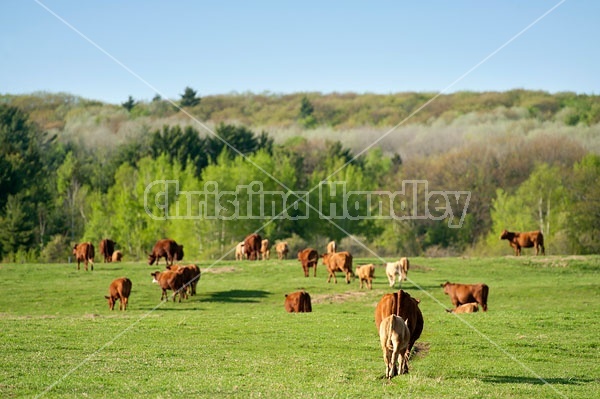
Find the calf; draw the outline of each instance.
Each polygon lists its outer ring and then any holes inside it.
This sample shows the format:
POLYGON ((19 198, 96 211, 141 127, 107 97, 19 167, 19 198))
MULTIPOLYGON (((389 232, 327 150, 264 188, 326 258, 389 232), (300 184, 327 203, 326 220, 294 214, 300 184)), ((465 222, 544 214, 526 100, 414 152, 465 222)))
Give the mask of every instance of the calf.
POLYGON ((336 243, 335 241, 330 241, 327 245, 326 250, 327 248, 327 253, 332 254, 330 253, 335 253, 337 248, 336 243))
POLYGON ((182 297, 187 300, 187 295, 185 291, 185 286, 183 270, 171 271, 172 270, 167 270, 162 272, 158 271, 151 273, 151 275, 153 278, 153 283, 157 283, 162 289, 161 301, 164 299, 168 301, 167 290, 173 290, 173 301, 175 301, 175 297, 179 294, 179 302, 181 302, 182 297))
POLYGON ((295 313, 302 312, 312 312, 311 300, 310 296, 305 290, 300 291, 285 295, 285 310, 290 313, 295 312, 295 313))
POLYGON ((192 296, 196 296, 196 287, 201 275, 200 269, 195 264, 191 264, 186 266, 180 265, 173 265, 167 266, 167 269, 173 271, 178 272, 180 269, 183 276, 183 280, 186 291, 192 296))
MULTIPOLYGON (((375 312, 375 323, 378 333, 382 322, 387 316, 396 315, 401 317, 405 320, 410 332, 410 340, 405 352, 406 359, 409 358, 410 352, 416 341, 421 335, 424 325, 423 315, 418 306, 420 302, 418 299, 414 298, 406 291, 400 290, 397 293, 385 294, 378 303, 375 312)), ((406 362, 402 367, 402 373, 408 373, 408 366, 406 362)), ((391 374, 397 375, 397 370, 391 374)))
POLYGON ((268 260, 270 257, 270 247, 269 240, 267 239, 263 239, 261 243, 260 253, 261 253, 262 260, 268 260))
POLYGON ((394 286, 396 280, 396 276, 399 276, 399 289, 401 285, 401 281, 407 281, 407 273, 409 269, 409 262, 408 258, 404 257, 396 262, 386 263, 386 273, 389 283, 390 287, 394 286))
POLYGON ((456 309, 460 305, 475 302, 481 305, 484 312, 487 311, 487 302, 489 287, 485 284, 461 284, 446 282, 441 285, 444 289, 444 293, 449 296, 456 309))
POLYGON ((244 249, 246 256, 249 260, 259 260, 261 246, 262 244, 262 238, 258 233, 253 233, 249 235, 244 239, 244 249))
POLYGON ((460 314, 461 313, 471 313, 478 312, 479 308, 477 303, 467 303, 457 307, 454 309, 446 309, 447 312, 452 313, 460 314))
POLYGON ((117 250, 113 252, 112 258, 112 262, 121 262, 122 260, 123 255, 121 251, 119 250, 117 250))
POLYGON ((86 272, 88 268, 88 261, 91 265, 91 269, 93 272, 94 264, 94 259, 95 255, 94 246, 90 241, 85 243, 75 244, 72 251, 73 255, 76 257, 77 263, 77 270, 80 270, 80 262, 84 262, 86 272))
POLYGON ((118 299, 120 302, 119 309, 123 311, 127 310, 128 300, 132 288, 132 284, 131 280, 125 277, 124 277, 113 280, 109 287, 109 296, 104 296, 108 301, 109 309, 112 311, 114 308, 115 303, 118 299))
POLYGON ((287 242, 280 242, 276 244, 276 251, 278 256, 278 260, 287 259, 287 255, 289 251, 289 248, 287 242))
POLYGON ((541 231, 519 232, 510 232, 504 229, 500 236, 500 239, 505 239, 509 241, 509 245, 514 249, 516 257, 521 255, 521 248, 528 248, 535 247, 536 253, 536 257, 541 250, 542 255, 545 255, 545 251, 543 235, 541 231))
POLYGON ((381 321, 379 328, 379 333, 384 362, 386 366, 386 378, 390 379, 397 375, 398 365, 398 360, 400 357, 400 370, 401 374, 408 371, 408 353, 407 349, 410 342, 410 332, 408 326, 408 322, 398 316, 392 314, 381 321))
POLYGON ((360 281, 360 289, 364 288, 363 287, 363 282, 365 282, 368 289, 372 289, 372 280, 374 277, 375 266, 372 264, 367 265, 359 266, 356 269, 356 274, 360 281))
POLYGON ((235 254, 236 261, 240 261, 244 259, 245 254, 244 249, 244 242, 240 242, 236 245, 235 254))
POLYGON ((345 280, 348 285, 351 281, 351 278, 355 276, 352 270, 352 263, 353 259, 352 255, 348 252, 337 252, 339 253, 327 254, 323 254, 323 263, 327 266, 328 272, 328 277, 327 282, 329 283, 332 276, 336 285, 337 283, 335 272, 338 271, 345 273, 345 280))

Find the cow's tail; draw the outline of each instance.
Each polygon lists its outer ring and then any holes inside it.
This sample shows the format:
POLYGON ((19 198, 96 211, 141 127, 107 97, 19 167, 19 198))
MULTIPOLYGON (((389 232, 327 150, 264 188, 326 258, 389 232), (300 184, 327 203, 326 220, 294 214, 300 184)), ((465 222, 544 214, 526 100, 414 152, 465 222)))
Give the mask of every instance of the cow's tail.
POLYGON ((394 315, 391 315, 390 318, 390 322, 388 328, 387 336, 386 347, 390 350, 394 349, 393 348, 392 338, 393 328, 394 323, 395 319, 394 315))
POLYGON ((482 289, 482 307, 483 311, 487 311, 487 304, 489 288, 486 284, 483 284, 482 289))

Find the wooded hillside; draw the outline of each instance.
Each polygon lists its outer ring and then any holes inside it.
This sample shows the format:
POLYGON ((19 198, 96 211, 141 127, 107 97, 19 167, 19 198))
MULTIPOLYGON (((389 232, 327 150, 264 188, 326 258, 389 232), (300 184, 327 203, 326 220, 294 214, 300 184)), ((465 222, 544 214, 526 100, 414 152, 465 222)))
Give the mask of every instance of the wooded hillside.
MULTIPOLYGON (((268 223, 268 219, 230 220, 201 218, 154 220, 145 211, 144 202, 149 184, 158 180, 178 180, 180 191, 202 191, 208 182, 218 182, 220 190, 232 191, 256 181, 268 192, 307 191, 345 181, 346 190, 400 192, 407 181, 427 181, 427 185, 411 186, 423 199, 430 192, 471 192, 463 221, 456 214, 430 213, 425 199, 409 205, 410 209, 396 210, 396 215, 429 215, 423 218, 367 219, 340 218, 332 224, 312 210, 306 218, 278 219, 266 225, 261 234, 271 240, 288 239, 294 250, 306 244, 321 247, 325 240, 337 239, 345 249, 365 254, 369 251, 346 236, 352 234, 377 254, 387 256, 424 254, 429 255, 465 253, 510 254, 512 249, 498 238, 500 230, 544 230, 548 253, 597 253, 600 221, 600 156, 600 96, 515 90, 501 93, 457 93, 436 97, 429 93, 367 94, 235 94, 177 99, 140 101, 130 98, 120 105, 106 104, 66 94, 38 93, 24 96, 0 95, 0 220, 6 228, 0 232, 0 257, 10 261, 65 261, 74 242, 112 237, 127 256, 142 259, 156 239, 169 236, 186 246, 186 259, 219 258, 250 232, 268 223), (460 221, 461 228, 448 227, 460 221), (325 178, 329 185, 319 184, 325 178)), ((200 214, 199 204, 173 192, 179 206, 200 214)), ((312 194, 309 202, 317 209, 328 209, 340 198, 323 200, 312 194)), ((360 211, 374 207, 364 195, 355 201, 360 211)), ((236 197, 246 207, 252 197, 245 191, 236 197)), ((377 208, 388 215, 397 203, 377 208)), ((175 216, 176 209, 168 206, 163 215, 175 216)), ((454 204, 457 210, 466 205, 464 198, 454 204)))

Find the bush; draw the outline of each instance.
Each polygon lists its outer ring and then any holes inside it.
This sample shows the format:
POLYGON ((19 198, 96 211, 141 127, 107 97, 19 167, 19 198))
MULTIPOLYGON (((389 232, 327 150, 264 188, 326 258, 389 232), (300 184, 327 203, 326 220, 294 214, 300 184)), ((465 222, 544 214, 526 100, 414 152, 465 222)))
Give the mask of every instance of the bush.
POLYGON ((42 263, 66 263, 72 255, 71 246, 67 238, 60 234, 53 236, 51 241, 44 247, 40 254, 39 258, 42 263))

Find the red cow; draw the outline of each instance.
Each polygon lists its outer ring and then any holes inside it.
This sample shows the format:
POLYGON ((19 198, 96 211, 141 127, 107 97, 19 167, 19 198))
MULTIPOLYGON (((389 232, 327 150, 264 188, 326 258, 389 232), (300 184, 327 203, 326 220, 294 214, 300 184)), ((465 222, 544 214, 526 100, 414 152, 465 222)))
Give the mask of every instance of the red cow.
POLYGON ((307 248, 298 252, 298 260, 301 262, 305 277, 309 277, 309 268, 314 266, 314 277, 316 277, 316 273, 318 262, 319 257, 318 253, 315 249, 311 248, 307 248))
POLYGON ((246 255, 249 260, 259 260, 261 247, 262 243, 262 238, 258 233, 254 233, 247 236, 244 240, 244 250, 246 255))
POLYGON ((150 274, 153 278, 153 283, 157 283, 162 289, 161 301, 164 299, 168 300, 167 290, 173 290, 173 302, 179 293, 179 303, 182 298, 187 299, 187 295, 186 293, 184 271, 181 269, 176 271, 167 270, 163 272, 157 271, 150 274))
POLYGON ((152 253, 148 255, 148 264, 152 266, 156 260, 157 266, 161 258, 164 257, 167 265, 173 264, 173 260, 181 260, 183 257, 183 246, 179 246, 174 240, 170 239, 162 239, 157 241, 153 248, 152 253))
POLYGON ((196 287, 201 275, 200 269, 195 264, 191 264, 186 266, 178 265, 173 265, 167 266, 167 270, 175 271, 182 270, 184 278, 184 283, 188 291, 191 296, 196 296, 196 287))
POLYGON ((500 236, 500 240, 504 239, 508 240, 511 247, 514 248, 516 257, 521 255, 521 248, 528 248, 535 247, 536 253, 536 257, 541 250, 542 255, 545 255, 545 251, 543 235, 541 231, 519 232, 510 232, 504 229, 500 236))
MULTIPOLYGON (((398 292, 384 295, 377 305, 375 312, 375 322, 378 334, 380 331, 380 325, 384 319, 393 314, 401 317, 407 324, 410 334, 409 344, 404 355, 407 360, 414 344, 421 334, 423 329, 424 323, 422 314, 418 306, 419 300, 410 296, 407 292, 400 290, 398 292)), ((406 361, 400 373, 408 373, 408 365, 406 361)), ((399 373, 396 366, 391 375, 391 378, 399 373)))
POLYGON ((115 244, 115 242, 109 239, 104 239, 100 241, 99 249, 100 247, 100 252, 103 257, 103 262, 106 263, 110 263, 112 260, 112 256, 114 252, 115 244))
POLYGON ((323 262, 327 267, 329 275, 327 280, 328 284, 333 276, 334 282, 337 284, 337 280, 335 274, 336 270, 345 273, 345 279, 348 284, 351 282, 351 278, 355 276, 352 270, 353 256, 348 252, 342 252, 323 254, 323 262))
POLYGON ((453 304, 456 308, 464 304, 476 302, 481 305, 484 312, 487 311, 487 302, 489 287, 485 284, 458 284, 446 282, 441 285, 444 289, 444 293, 449 296, 453 304))
POLYGON ((301 312, 312 312, 311 299, 310 295, 304 290, 285 295, 285 304, 284 304, 286 311, 291 313, 294 312, 296 313, 301 312))
POLYGON ((77 270, 81 269, 80 268, 80 262, 84 262, 86 272, 88 268, 88 261, 91 265, 91 269, 93 272, 94 264, 95 250, 93 244, 89 242, 83 243, 75 244, 72 252, 75 256, 77 261, 77 270))
POLYGON ((109 296, 104 296, 108 300, 109 308, 112 311, 117 300, 121 301, 120 302, 119 310, 125 311, 127 309, 128 301, 132 287, 132 283, 130 279, 125 277, 116 279, 110 284, 109 289, 109 296))

